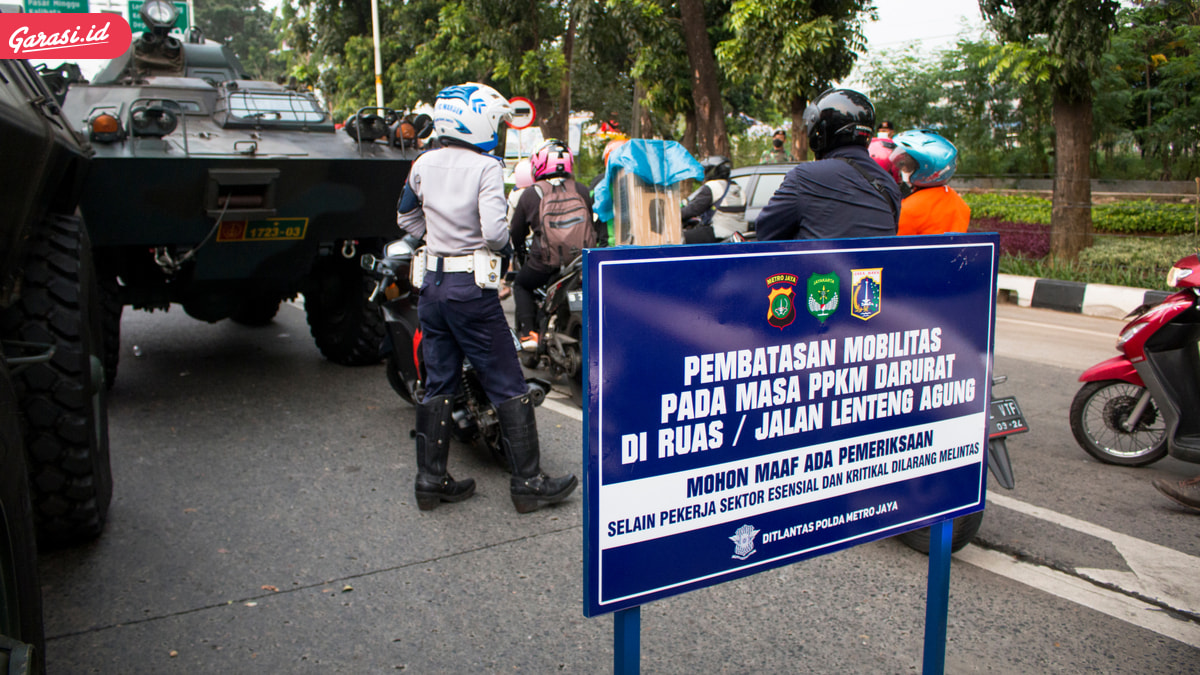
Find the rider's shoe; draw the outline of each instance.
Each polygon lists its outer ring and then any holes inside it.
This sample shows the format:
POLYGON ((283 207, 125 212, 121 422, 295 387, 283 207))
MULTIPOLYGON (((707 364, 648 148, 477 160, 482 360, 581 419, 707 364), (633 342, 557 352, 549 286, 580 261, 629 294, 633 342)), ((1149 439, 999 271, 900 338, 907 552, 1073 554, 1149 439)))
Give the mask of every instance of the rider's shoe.
POLYGON ((1195 510, 1200 510, 1200 475, 1190 479, 1177 481, 1170 481, 1163 479, 1155 479, 1152 484, 1158 491, 1174 501, 1195 510))
POLYGON ((529 331, 525 336, 520 337, 521 350, 533 352, 537 350, 538 346, 539 337, 537 333, 533 331, 529 331))

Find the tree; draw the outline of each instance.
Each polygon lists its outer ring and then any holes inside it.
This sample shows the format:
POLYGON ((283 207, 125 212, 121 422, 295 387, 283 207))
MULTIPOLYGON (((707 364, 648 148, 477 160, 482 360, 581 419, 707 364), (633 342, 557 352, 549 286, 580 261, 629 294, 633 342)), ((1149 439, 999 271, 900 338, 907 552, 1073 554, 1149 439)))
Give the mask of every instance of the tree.
POLYGON ((679 6, 688 58, 692 76, 692 96, 696 117, 697 145, 701 155, 730 155, 730 148, 724 118, 724 110, 715 59, 709 39, 703 0, 680 0, 679 6))
POLYGON ((718 57, 734 82, 754 82, 757 91, 788 112, 791 120, 793 153, 799 159, 806 158, 808 150, 807 135, 803 122, 803 113, 809 101, 829 87, 830 83, 848 77, 859 54, 866 48, 861 28, 863 15, 875 17, 871 0, 738 0, 733 6, 728 19, 734 36, 717 46, 718 57))
POLYGON ((1200 4, 1194 0, 1175 0, 1171 2, 1144 3, 1142 7, 1122 10, 1119 16, 1120 27, 1113 37, 1104 89, 1112 108, 1124 105, 1124 115, 1112 123, 1113 128, 1122 122, 1131 130, 1145 158, 1155 160, 1157 174, 1164 180, 1171 180, 1177 167, 1190 175, 1200 161, 1195 150, 1200 140, 1200 4))
POLYGON ((195 22, 204 32, 207 38, 226 45, 231 48, 248 71, 258 79, 275 80, 284 74, 284 64, 277 54, 279 44, 272 26, 272 14, 262 7, 260 0, 202 0, 195 5, 195 22))
POLYGON ((1023 72, 1050 81, 1053 92, 1053 119, 1055 130, 1055 176, 1051 222, 1051 256, 1074 261, 1082 249, 1090 245, 1092 234, 1090 178, 1090 151, 1093 138, 1093 80, 1099 73, 1110 33, 1116 27, 1117 0, 980 0, 980 7, 990 25, 1007 44, 1002 46, 1005 56, 998 64, 998 71, 1023 72), (1046 36, 1045 51, 1038 54, 1023 46, 1034 36, 1046 36))

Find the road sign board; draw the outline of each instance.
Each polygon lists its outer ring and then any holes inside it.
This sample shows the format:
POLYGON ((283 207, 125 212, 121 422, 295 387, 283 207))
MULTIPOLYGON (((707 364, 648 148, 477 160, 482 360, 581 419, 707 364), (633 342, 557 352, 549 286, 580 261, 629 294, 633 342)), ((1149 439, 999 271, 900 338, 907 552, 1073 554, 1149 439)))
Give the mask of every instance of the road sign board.
POLYGON ((851 240, 595 249, 585 253, 586 348, 585 614, 603 614, 878 539, 983 508, 997 247, 995 234, 851 240))

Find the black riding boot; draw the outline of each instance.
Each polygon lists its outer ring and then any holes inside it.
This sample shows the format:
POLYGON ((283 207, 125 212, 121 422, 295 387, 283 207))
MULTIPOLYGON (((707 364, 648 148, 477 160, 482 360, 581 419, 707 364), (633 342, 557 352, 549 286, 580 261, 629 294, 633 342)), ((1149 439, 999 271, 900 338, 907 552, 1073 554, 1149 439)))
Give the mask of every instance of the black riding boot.
POLYGON ((502 440, 511 465, 510 491, 513 503, 518 513, 529 513, 549 504, 560 502, 574 490, 578 482, 573 474, 553 479, 539 469, 540 453, 534 408, 530 395, 526 394, 505 401, 496 407, 501 426, 502 440))
POLYGON ((417 406, 416 444, 418 471, 415 483, 415 492, 419 510, 432 510, 442 502, 461 502, 474 494, 475 482, 472 478, 456 482, 447 471, 447 467, 451 429, 452 399, 448 397, 438 397, 428 402, 417 406))

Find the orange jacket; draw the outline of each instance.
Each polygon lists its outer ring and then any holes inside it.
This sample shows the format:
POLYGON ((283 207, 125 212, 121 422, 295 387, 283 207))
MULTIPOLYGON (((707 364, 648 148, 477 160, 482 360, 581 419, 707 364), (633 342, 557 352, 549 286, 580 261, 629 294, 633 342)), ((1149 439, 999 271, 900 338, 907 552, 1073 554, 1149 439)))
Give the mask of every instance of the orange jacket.
POLYGON ((898 235, 937 234, 951 232, 966 232, 970 218, 970 208, 955 191, 947 186, 917 190, 902 201, 898 231, 898 235))

